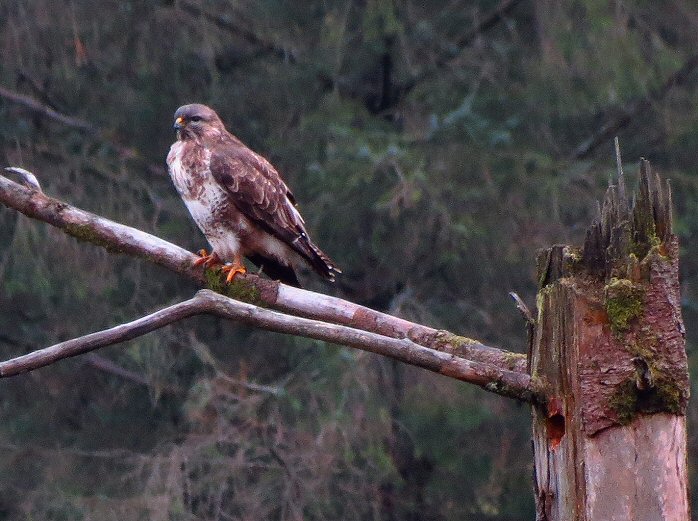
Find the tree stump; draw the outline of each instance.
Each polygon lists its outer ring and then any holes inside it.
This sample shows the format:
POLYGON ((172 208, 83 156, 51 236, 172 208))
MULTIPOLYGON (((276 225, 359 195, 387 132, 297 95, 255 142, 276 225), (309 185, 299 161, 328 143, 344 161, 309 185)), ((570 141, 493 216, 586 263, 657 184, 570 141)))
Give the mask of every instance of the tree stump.
POLYGON ((672 230, 670 187, 651 172, 649 163, 642 159, 638 191, 628 203, 622 171, 615 186, 609 187, 597 221, 588 229, 583 249, 557 245, 541 253, 538 260, 539 291, 537 298, 538 315, 529 352, 529 366, 533 378, 549 398, 546 403, 533 407, 533 435, 537 521, 689 521, 687 476, 685 411, 689 394, 688 372, 678 279, 678 241, 672 230))

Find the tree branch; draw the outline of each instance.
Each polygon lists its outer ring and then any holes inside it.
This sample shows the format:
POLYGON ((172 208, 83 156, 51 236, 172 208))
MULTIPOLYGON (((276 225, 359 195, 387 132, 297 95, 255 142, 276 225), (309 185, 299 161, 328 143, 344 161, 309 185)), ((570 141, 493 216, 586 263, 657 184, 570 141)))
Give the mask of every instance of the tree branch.
POLYGON ((12 376, 33 370, 53 363, 59 360, 83 354, 96 349, 135 338, 175 322, 202 312, 200 303, 194 298, 169 307, 137 320, 102 331, 73 339, 14 358, 0 363, 0 377, 12 376))
POLYGON ((92 134, 96 134, 100 131, 89 122, 63 114, 29 96, 17 93, 0 86, 0 97, 1 97, 11 102, 22 106, 33 112, 58 122, 69 127, 92 134))
POLYGON ((466 48, 469 47, 478 36, 499 24, 508 15, 520 4, 522 0, 502 0, 498 6, 484 16, 477 25, 467 32, 453 44, 458 50, 445 56, 439 57, 436 61, 402 84, 397 86, 397 90, 399 94, 398 99, 402 99, 407 94, 417 86, 426 80, 430 79, 444 69, 449 67, 466 48))
POLYGON ((87 121, 64 114, 44 104, 38 100, 26 95, 15 92, 0 86, 0 97, 10 102, 21 106, 42 117, 50 119, 70 128, 76 129, 109 146, 123 159, 127 159, 134 160, 140 163, 153 173, 160 174, 163 172, 163 168, 158 165, 149 164, 141 158, 138 151, 108 138, 105 131, 99 127, 87 121))
POLYGON ((136 257, 143 258, 186 276, 200 284, 205 284, 206 280, 202 271, 194 268, 192 264, 197 258, 194 254, 168 242, 134 228, 122 225, 77 208, 0 176, 0 203, 19 211, 27 216, 50 224, 79 239, 102 247, 113 253, 122 253, 136 257))
MULTIPOLYGON (((480 19, 476 25, 451 44, 457 50, 445 53, 412 77, 394 87, 396 95, 391 98, 383 109, 393 107, 417 86, 452 65, 461 53, 479 36, 496 26, 503 20, 520 4, 523 0, 501 0, 499 4, 480 19)), ((280 59, 293 63, 298 59, 294 50, 261 36, 244 25, 239 23, 232 17, 211 12, 202 8, 194 2, 183 0, 177 4, 181 10, 195 16, 201 17, 211 22, 220 28, 239 37, 262 52, 272 54, 280 59)), ((319 81, 328 88, 332 88, 337 81, 325 73, 317 73, 319 81)), ((352 89, 349 93, 351 97, 356 97, 360 94, 352 89)))
POLYGON ((0 377, 12 376, 46 366, 63 359, 85 353, 106 346, 132 339, 186 318, 200 314, 211 314, 266 330, 306 337, 351 347, 385 356, 453 378, 477 385, 491 392, 526 402, 540 402, 543 398, 534 387, 529 375, 515 372, 468 360, 421 346, 406 338, 400 339, 386 337, 379 334, 339 325, 284 314, 232 299, 209 290, 200 290, 193 298, 166 308, 132 322, 70 340, 0 363, 0 377))
POLYGON ((139 230, 111 221, 62 202, 0 176, 0 202, 28 216, 48 223, 81 240, 95 244, 115 253, 122 253, 147 260, 182 275, 199 284, 239 300, 276 309, 284 312, 376 333, 380 335, 398 339, 406 338, 425 347, 504 369, 522 373, 527 371, 526 356, 484 345, 480 342, 444 331, 417 324, 337 298, 287 286, 281 283, 249 274, 237 277, 232 285, 223 285, 219 273, 194 267, 195 255, 173 244, 139 230))
POLYGON ((686 83, 698 65, 698 53, 689 57, 681 67, 665 80, 661 86, 652 90, 645 96, 632 102, 627 106, 622 108, 621 113, 615 118, 607 122, 596 132, 577 147, 573 153, 574 159, 584 159, 590 156, 601 144, 605 143, 620 130, 628 126, 637 115, 649 108, 655 103, 661 100, 675 87, 686 83))
POLYGON ((179 8, 191 15, 201 17, 211 22, 220 28, 225 30, 234 35, 238 36, 250 44, 257 47, 260 51, 271 53, 284 60, 294 63, 296 59, 294 52, 274 42, 261 37, 247 26, 236 22, 234 17, 208 11, 197 5, 197 3, 184 0, 178 3, 179 8))

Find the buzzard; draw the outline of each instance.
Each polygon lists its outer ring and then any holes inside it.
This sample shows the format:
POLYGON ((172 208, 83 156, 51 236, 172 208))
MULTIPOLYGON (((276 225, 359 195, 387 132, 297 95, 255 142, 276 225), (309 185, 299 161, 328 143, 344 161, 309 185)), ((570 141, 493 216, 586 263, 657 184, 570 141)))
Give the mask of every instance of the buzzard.
POLYGON ((202 249, 195 264, 210 267, 222 264, 228 284, 237 274, 246 272, 242 258, 246 257, 270 277, 298 287, 297 267, 304 262, 326 279, 333 281, 336 274, 342 271, 310 239, 292 193, 271 164, 246 146, 235 136, 227 131, 221 120, 214 110, 202 104, 190 104, 180 107, 174 114, 177 139, 170 149, 167 159, 170 177, 196 223, 206 237, 212 248, 211 255, 202 249))

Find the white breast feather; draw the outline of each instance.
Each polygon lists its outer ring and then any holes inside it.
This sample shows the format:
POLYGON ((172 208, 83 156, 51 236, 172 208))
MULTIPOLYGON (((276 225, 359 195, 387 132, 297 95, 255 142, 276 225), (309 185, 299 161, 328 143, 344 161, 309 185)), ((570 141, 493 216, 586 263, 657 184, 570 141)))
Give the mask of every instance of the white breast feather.
MULTIPOLYGON (((215 252, 224 260, 230 261, 240 248, 239 238, 231 225, 216 218, 214 212, 216 208, 225 203, 227 196, 224 190, 214 179, 209 170, 198 173, 202 176, 200 187, 196 186, 192 177, 182 165, 181 156, 183 152, 183 143, 178 141, 172 145, 168 158, 169 170, 174 184, 196 224, 204 234, 215 252)), ((210 159, 210 152, 206 150, 203 163, 208 166, 210 159)))

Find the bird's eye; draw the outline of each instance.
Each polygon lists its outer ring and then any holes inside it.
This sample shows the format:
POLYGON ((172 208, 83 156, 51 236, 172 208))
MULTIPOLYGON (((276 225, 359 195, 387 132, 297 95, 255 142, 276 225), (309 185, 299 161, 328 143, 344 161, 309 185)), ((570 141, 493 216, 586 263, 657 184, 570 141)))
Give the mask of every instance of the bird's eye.
POLYGON ((202 120, 202 117, 198 116, 192 116, 190 119, 190 121, 194 122, 198 122, 202 120))

